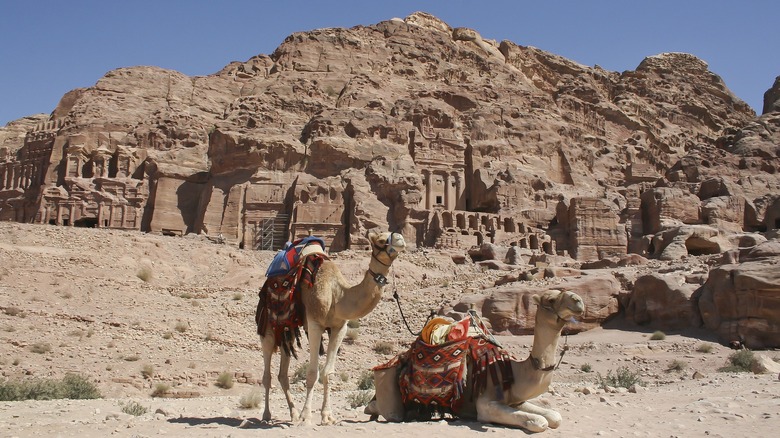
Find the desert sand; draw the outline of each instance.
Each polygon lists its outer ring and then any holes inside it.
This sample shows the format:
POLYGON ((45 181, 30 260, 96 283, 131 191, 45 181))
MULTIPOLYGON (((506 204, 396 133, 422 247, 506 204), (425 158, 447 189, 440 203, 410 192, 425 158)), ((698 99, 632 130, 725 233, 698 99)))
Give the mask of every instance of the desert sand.
MULTIPOLYGON (((76 372, 94 381, 104 397, 96 400, 67 400, 0 402, 0 436, 17 437, 46 436, 108 436, 269 437, 360 436, 373 433, 388 436, 464 436, 486 431, 493 436, 514 436, 525 431, 453 419, 403 424, 370 421, 362 406, 350 407, 358 392, 357 381, 372 367, 406 349, 415 338, 404 327, 392 294, 396 290, 412 330, 419 330, 429 313, 463 293, 491 285, 498 273, 477 269, 473 264, 455 265, 449 255, 431 250, 413 250, 401 255, 394 267, 384 298, 342 347, 336 371, 332 405, 341 422, 332 426, 292 424, 280 389, 272 388, 272 423, 261 422, 263 403, 252 409, 241 408, 241 400, 261 392, 262 359, 254 319, 258 290, 273 252, 239 250, 198 236, 168 237, 125 231, 0 223, 0 368, 2 379, 57 378, 76 372), (217 377, 225 372, 235 376, 236 384, 228 390, 216 386, 217 377), (139 417, 124 413, 121 408, 135 401, 149 411, 139 417), (150 395, 161 383, 170 386, 169 395, 191 398, 163 398, 150 395), (379 341, 390 342, 395 350, 385 355, 373 351, 379 341)), ((567 350, 549 391, 537 401, 558 410, 565 420, 559 429, 543 432, 542 436, 683 437, 716 436, 774 436, 780 426, 780 381, 777 374, 727 373, 717 371, 733 352, 706 332, 668 333, 664 340, 651 340, 651 328, 630 326, 617 319, 602 327, 566 337, 567 350), (635 392, 601 390, 596 380, 621 366, 637 373, 646 385, 635 392), (712 347, 710 352, 699 352, 705 343, 712 347), (682 370, 669 371, 675 360, 682 370)), ((350 281, 357 281, 367 265, 368 252, 347 251, 333 255, 350 281)), ((498 340, 518 359, 528 356, 533 336, 498 336, 498 340)), ((293 383, 294 398, 300 408, 305 398, 304 382, 293 383)), ((299 369, 307 354, 291 364, 291 374, 299 369)), ((777 361, 780 352, 757 352, 777 361)), ((321 387, 317 387, 315 407, 321 403, 321 387)), ((278 356, 274 361, 274 377, 277 373, 278 356)))

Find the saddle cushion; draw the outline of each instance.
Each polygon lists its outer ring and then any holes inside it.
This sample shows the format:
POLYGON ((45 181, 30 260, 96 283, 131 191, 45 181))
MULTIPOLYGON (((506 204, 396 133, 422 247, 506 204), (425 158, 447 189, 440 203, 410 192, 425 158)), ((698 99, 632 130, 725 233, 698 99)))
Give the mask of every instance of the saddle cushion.
POLYGON ((419 404, 437 410, 449 410, 457 407, 462 400, 465 386, 465 372, 469 343, 468 339, 437 345, 430 345, 418 338, 409 351, 407 368, 401 372, 399 385, 403 400, 405 404, 419 404))
POLYGON ((259 293, 259 300, 255 316, 258 334, 265 336, 269 324, 273 331, 276 347, 281 346, 285 352, 297 358, 295 343, 300 349, 300 329, 304 320, 304 309, 301 299, 301 285, 305 284, 309 287, 314 283, 318 269, 327 256, 321 253, 315 253, 306 256, 287 274, 267 278, 259 293))
POLYGON ((428 344, 419 337, 409 350, 398 355, 388 362, 373 368, 377 385, 376 397, 380 415, 391 421, 399 421, 399 403, 407 410, 417 410, 417 419, 428 417, 432 417, 434 413, 457 415, 459 409, 465 400, 466 389, 471 389, 471 396, 475 397, 485 390, 489 376, 494 384, 498 399, 503 399, 503 391, 508 390, 514 380, 511 364, 512 357, 506 351, 483 336, 472 336, 438 345, 428 344), (397 375, 397 391, 387 386, 388 377, 397 375), (382 379, 383 385, 380 390, 377 375, 382 379), (466 388, 467 379, 471 379, 470 388, 466 388))

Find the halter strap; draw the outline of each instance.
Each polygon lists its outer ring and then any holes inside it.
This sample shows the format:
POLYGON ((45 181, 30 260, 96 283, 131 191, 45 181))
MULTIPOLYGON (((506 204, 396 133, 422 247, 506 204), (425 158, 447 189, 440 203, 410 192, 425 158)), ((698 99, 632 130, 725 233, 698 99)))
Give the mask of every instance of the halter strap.
MULTIPOLYGON (((392 255, 390 249, 394 250, 392 246, 392 242, 395 232, 391 232, 388 238, 386 243, 386 247, 384 248, 378 246, 374 243, 372 244, 373 248, 379 251, 384 251, 392 259, 392 255)), ((376 255, 372 249, 372 258, 384 266, 389 267, 392 265, 387 263, 380 260, 376 255)))
MULTIPOLYGON (((541 366, 540 360, 536 358, 535 358, 530 354, 529 353, 529 358, 535 370, 540 371, 547 372, 555 370, 560 363, 560 361, 556 364, 551 365, 543 368, 541 366)), ((561 357, 562 359, 562 354, 561 357)))

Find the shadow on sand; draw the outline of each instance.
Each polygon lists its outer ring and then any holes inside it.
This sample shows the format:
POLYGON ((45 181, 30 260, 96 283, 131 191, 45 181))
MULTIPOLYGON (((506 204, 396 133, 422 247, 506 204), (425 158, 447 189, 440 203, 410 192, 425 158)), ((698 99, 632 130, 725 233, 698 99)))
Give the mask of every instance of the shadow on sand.
POLYGON ((202 418, 198 417, 180 417, 167 420, 169 423, 180 424, 186 424, 190 426, 206 426, 210 425, 232 427, 236 428, 249 429, 269 430, 279 428, 286 428, 291 426, 291 423, 275 421, 267 422, 261 420, 257 418, 247 418, 217 417, 202 418))

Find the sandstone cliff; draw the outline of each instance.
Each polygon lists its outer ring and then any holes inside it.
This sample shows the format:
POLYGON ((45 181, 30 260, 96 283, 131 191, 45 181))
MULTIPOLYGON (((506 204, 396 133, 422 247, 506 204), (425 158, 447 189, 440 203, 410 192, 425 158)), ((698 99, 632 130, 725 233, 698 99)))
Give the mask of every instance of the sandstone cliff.
POLYGON ((0 220, 130 229, 169 234, 202 233, 245 248, 276 249, 286 240, 312 232, 324 236, 334 251, 364 244, 365 231, 377 227, 399 230, 413 245, 466 248, 488 242, 590 260, 633 252, 656 258, 729 250, 723 235, 777 228, 780 211, 778 82, 769 92, 761 118, 734 95, 704 61, 685 53, 665 53, 645 58, 635 70, 620 73, 582 65, 536 48, 482 39, 473 29, 453 28, 429 14, 416 13, 408 17, 349 29, 332 28, 292 34, 273 53, 230 64, 211 76, 193 77, 155 67, 130 67, 109 72, 92 87, 68 92, 48 119, 21 130, 22 121, 0 131, 0 220), (683 226, 700 226, 709 231, 686 231, 683 226))

